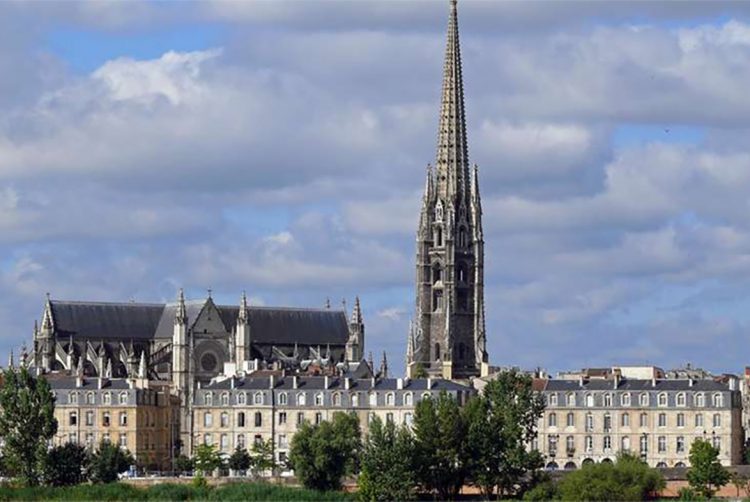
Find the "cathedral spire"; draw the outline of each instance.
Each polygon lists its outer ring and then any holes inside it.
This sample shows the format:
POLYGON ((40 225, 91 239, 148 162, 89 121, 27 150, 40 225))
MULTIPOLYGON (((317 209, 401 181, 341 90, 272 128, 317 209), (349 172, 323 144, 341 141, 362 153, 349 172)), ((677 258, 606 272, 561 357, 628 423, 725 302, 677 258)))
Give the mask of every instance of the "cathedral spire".
POLYGON ((239 311, 238 318, 241 322, 248 322, 248 306, 246 292, 243 290, 241 298, 240 307, 239 311))
POLYGON ((351 321, 352 324, 363 324, 363 318, 361 308, 359 296, 355 296, 355 303, 354 308, 352 312, 351 321))
POLYGON ((178 296, 178 300, 177 311, 175 315, 175 324, 184 325, 187 321, 187 315, 186 310, 184 293, 182 288, 180 288, 178 296))
POLYGON ((458 28, 457 0, 450 0, 450 12, 447 31, 447 38, 443 74, 442 92, 436 161, 437 178, 439 194, 443 197, 452 199, 460 195, 466 195, 468 176, 468 151, 466 133, 462 70, 458 28))

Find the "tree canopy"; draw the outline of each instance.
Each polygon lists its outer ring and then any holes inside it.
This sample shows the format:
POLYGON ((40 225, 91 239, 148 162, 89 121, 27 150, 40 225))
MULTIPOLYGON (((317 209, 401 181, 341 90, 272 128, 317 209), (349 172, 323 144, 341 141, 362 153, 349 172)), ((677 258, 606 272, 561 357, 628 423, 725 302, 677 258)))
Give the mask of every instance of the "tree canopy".
POLYGON ((321 490, 334 490, 340 488, 341 480, 344 475, 356 472, 361 446, 361 437, 358 419, 355 415, 341 412, 334 414, 332 421, 323 421, 318 425, 314 425, 304 422, 292 439, 289 460, 297 476, 306 488, 321 490))
POLYGON ((17 370, 11 367, 3 373, 4 382, 0 390, 0 435, 4 440, 3 454, 5 467, 11 475, 15 476, 23 483, 29 485, 38 484, 46 456, 48 442, 57 431, 58 424, 54 416, 54 396, 47 381, 42 378, 36 378, 25 368, 17 370))
POLYGON ((376 416, 369 426, 369 433, 364 445, 361 457, 361 469, 358 485, 358 496, 360 500, 367 501, 409 500, 414 498, 416 485, 414 471, 414 443, 412 435, 407 426, 397 426, 391 421, 384 423, 376 416))
POLYGON ((111 443, 110 441, 102 440, 97 450, 92 456, 90 464, 90 477, 93 482, 98 483, 109 483, 117 481, 119 474, 127 471, 134 462, 133 458, 129 451, 111 443))
POLYGON ((89 461, 89 456, 84 446, 70 442, 63 445, 51 448, 47 454, 44 464, 43 475, 44 483, 54 486, 67 486, 79 484, 86 480, 89 461))
POLYGON ((689 457, 691 467, 688 471, 687 476, 690 486, 703 496, 707 498, 712 498, 716 490, 729 482, 730 478, 730 474, 721 464, 718 459, 719 454, 719 450, 712 446, 710 442, 702 439, 696 439, 691 446, 689 457))

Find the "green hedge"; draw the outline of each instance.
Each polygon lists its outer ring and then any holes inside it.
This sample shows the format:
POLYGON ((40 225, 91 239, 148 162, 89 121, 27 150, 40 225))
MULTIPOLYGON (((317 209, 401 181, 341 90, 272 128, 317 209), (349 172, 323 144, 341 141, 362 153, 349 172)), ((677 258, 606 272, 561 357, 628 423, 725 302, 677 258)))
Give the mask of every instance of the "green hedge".
POLYGON ((289 487, 261 482, 236 482, 215 487, 203 487, 186 484, 160 483, 144 489, 121 483, 94 485, 81 485, 70 487, 46 487, 18 488, 0 485, 0 501, 35 501, 39 500, 68 501, 198 501, 245 501, 249 500, 300 501, 338 501, 353 500, 350 495, 340 492, 318 492, 311 490, 289 487))

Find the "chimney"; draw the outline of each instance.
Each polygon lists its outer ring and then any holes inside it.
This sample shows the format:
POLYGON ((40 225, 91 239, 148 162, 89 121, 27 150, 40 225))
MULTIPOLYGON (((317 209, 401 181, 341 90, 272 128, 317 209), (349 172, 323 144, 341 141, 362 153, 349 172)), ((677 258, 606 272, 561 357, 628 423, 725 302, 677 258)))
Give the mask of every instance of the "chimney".
POLYGON ((694 382, 692 378, 688 378, 688 385, 689 387, 693 387, 694 382))
POLYGON ((737 390, 737 379, 733 377, 730 377, 728 378, 729 390, 733 391, 737 390))
POLYGON ((233 376, 231 377, 230 378, 230 387, 233 391, 236 387, 236 384, 234 376, 233 376))
POLYGON ((617 390, 619 386, 620 380, 620 374, 617 372, 615 372, 614 375, 614 389, 617 390))
POLYGON ((397 390, 402 390, 404 386, 404 382, 402 378, 398 378, 397 381, 397 390))
POLYGON ((275 375, 271 374, 269 378, 269 388, 274 390, 276 382, 275 381, 275 375))
POLYGON ((652 377, 652 387, 656 387, 657 381, 656 377, 654 377, 656 376, 652 377))
POLYGON ((297 389, 298 387, 299 382, 298 381, 298 376, 294 375, 296 376, 293 376, 293 389, 297 389))
POLYGON ((583 387, 584 383, 584 377, 583 375, 579 375, 579 386, 582 387, 583 387))
POLYGON ((351 380, 349 377, 345 377, 344 380, 344 386, 345 390, 349 390, 351 387, 351 380))
POLYGON ((329 377, 330 376, 326 375, 324 377, 324 389, 328 390, 330 382, 329 381, 329 377))
POLYGON ((429 391, 432 387, 432 379, 433 378, 429 377, 427 379, 427 388, 429 391))
POLYGON ((374 375, 371 379, 371 386, 373 389, 376 385, 376 378, 374 375))

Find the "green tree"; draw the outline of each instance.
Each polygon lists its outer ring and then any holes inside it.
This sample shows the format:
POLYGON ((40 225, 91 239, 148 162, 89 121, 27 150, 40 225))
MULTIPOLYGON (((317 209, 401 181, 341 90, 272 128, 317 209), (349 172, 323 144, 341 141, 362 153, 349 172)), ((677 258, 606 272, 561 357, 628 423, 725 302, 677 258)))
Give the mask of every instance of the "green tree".
POLYGON ((251 464, 251 458, 249 454, 245 448, 241 448, 238 446, 228 460, 228 467, 235 471, 246 471, 250 468, 251 464))
POLYGON ((89 473, 92 481, 98 483, 109 483, 117 481, 119 474, 128 470, 130 466, 134 464, 134 459, 128 450, 113 444, 106 440, 102 440, 97 450, 91 457, 89 473))
POLYGON ((650 467, 636 456, 625 454, 621 454, 615 464, 605 463, 583 465, 581 469, 567 474, 560 482, 558 488, 560 497, 564 500, 580 501, 599 500, 634 501, 647 500, 654 497, 665 485, 664 479, 659 471, 650 467))
POLYGON ((174 465, 175 463, 175 470, 179 473, 192 471, 194 468, 194 461, 185 455, 181 454, 175 459, 174 465))
POLYGON ((86 473, 88 468, 89 456, 84 446, 69 442, 63 445, 54 447, 50 449, 45 459, 43 471, 43 479, 46 484, 57 486, 66 486, 79 484, 86 480, 86 473))
POLYGON ((416 379, 420 379, 427 378, 430 377, 422 363, 417 363, 414 370, 414 375, 412 376, 416 379))
POLYGON ((497 379, 488 383, 484 390, 483 395, 472 398, 465 408, 466 420, 468 427, 467 440, 468 450, 466 455, 469 479, 479 487, 485 496, 490 496, 496 492, 500 495, 520 493, 525 490, 529 474, 542 466, 542 458, 538 451, 527 451, 527 445, 537 437, 536 425, 544 410, 544 402, 542 396, 533 390, 531 377, 511 369, 498 375, 497 379))
POLYGON ((214 445, 202 444, 195 448, 194 462, 196 470, 203 476, 211 474, 214 471, 222 466, 222 459, 220 454, 214 445))
POLYGON ((442 391, 436 400, 431 398, 421 400, 416 406, 413 424, 416 473, 418 481, 428 490, 435 490, 440 498, 444 500, 454 498, 463 484, 466 472, 466 426, 463 414, 455 399, 442 391))
POLYGON ((274 457, 274 450, 273 439, 269 438, 268 440, 253 443, 252 454, 250 458, 250 464, 255 473, 258 474, 268 471, 273 471, 276 467, 276 463, 274 457))
POLYGON ((361 459, 361 470, 358 481, 358 497, 363 501, 410 500, 414 498, 416 485, 414 473, 414 444, 413 437, 408 428, 396 426, 393 422, 384 423, 376 416, 369 426, 369 434, 363 448, 361 459))
POLYGON ((26 368, 17 370, 10 368, 3 373, 4 382, 0 390, 0 435, 4 440, 3 454, 5 468, 23 483, 29 485, 38 484, 47 450, 48 441, 53 437, 57 430, 57 421, 54 417, 54 396, 47 381, 42 378, 34 378, 26 368))
POLYGON ((693 489, 706 498, 711 498, 717 489, 723 486, 729 482, 730 476, 729 472, 722 466, 718 459, 719 450, 713 447, 710 442, 702 439, 697 439, 692 443, 689 455, 690 464, 690 468, 687 473, 688 482, 693 489))
POLYGON ((332 421, 323 421, 318 425, 314 425, 304 422, 292 439, 289 460, 297 477, 305 487, 318 490, 335 490, 341 487, 341 480, 344 475, 354 473, 357 467, 359 454, 361 447, 361 437, 358 418, 353 414, 343 413, 335 413, 332 421))

